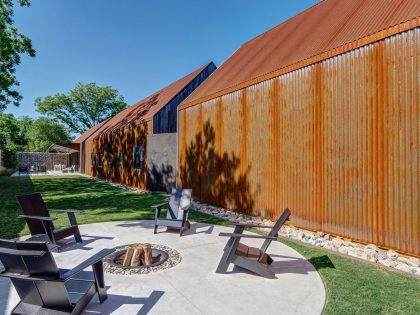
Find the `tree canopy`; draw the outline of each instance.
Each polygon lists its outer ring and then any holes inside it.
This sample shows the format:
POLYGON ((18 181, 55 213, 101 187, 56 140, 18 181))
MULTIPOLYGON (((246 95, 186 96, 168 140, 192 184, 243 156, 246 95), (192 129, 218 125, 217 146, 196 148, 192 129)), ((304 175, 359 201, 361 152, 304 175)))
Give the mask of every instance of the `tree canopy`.
POLYGON ((0 150, 2 150, 3 161, 5 168, 14 168, 16 165, 16 153, 19 151, 46 152, 53 143, 67 143, 72 141, 64 126, 48 118, 42 117, 35 120, 27 116, 16 118, 11 114, 4 114, 4 113, 0 115, 0 150))
POLYGON ((40 117, 31 124, 29 126, 25 135, 27 142, 28 146, 28 150, 32 152, 43 152, 47 151, 52 144, 57 143, 67 143, 72 141, 69 135, 63 125, 59 124, 48 118, 40 117))
POLYGON ((75 88, 71 90, 66 94, 57 94, 43 98, 38 97, 35 101, 35 106, 37 107, 37 111, 62 123, 72 132, 81 134, 90 128, 96 125, 106 119, 113 116, 128 106, 124 101, 123 96, 119 95, 117 90, 109 86, 100 87, 93 83, 83 84, 78 82, 75 88))
POLYGON ((25 145, 25 140, 24 136, 21 131, 18 121, 12 114, 0 114, 0 150, 2 150, 3 163, 6 168, 13 168, 16 163, 16 152, 22 149, 25 145))
MULTIPOLYGON (((21 58, 21 54, 26 54, 32 57, 35 57, 35 51, 32 47, 31 39, 18 32, 17 28, 13 26, 14 22, 13 18, 14 12, 13 0, 0 0, 0 114, 4 111, 8 105, 12 103, 17 106, 22 98, 18 91, 15 88, 20 85, 15 74, 16 70, 16 66, 20 64, 21 58)), ((29 0, 19 0, 18 3, 22 6, 29 6, 30 4, 29 0)))

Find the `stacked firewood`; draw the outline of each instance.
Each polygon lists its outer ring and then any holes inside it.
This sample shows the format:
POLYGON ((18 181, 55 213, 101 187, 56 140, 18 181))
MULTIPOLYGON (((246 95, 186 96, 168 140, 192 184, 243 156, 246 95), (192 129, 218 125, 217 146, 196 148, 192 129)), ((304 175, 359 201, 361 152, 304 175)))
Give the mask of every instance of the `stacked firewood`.
POLYGON ((153 264, 153 261, 151 245, 147 243, 143 244, 138 243, 140 244, 137 244, 129 245, 126 250, 126 253, 123 260, 122 265, 126 267, 129 266, 133 267, 153 264))

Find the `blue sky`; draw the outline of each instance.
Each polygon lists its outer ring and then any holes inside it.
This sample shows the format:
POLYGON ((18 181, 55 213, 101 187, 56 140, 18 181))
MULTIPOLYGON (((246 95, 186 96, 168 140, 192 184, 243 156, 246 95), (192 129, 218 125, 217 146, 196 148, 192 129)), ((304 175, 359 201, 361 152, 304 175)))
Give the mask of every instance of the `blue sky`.
POLYGON ((16 7, 15 16, 16 25, 20 31, 30 37, 37 52, 36 58, 23 57, 21 64, 17 69, 18 79, 21 83, 19 90, 23 98, 20 107, 9 106, 6 112, 21 115, 39 116, 33 104, 36 97, 42 97, 60 92, 66 92, 75 86, 76 82, 95 82, 100 85, 109 85, 117 89, 124 96, 127 103, 131 105, 210 61, 214 61, 217 66, 221 65, 240 45, 272 27, 284 21, 319 1, 312 0, 243 0, 239 1, 219 0, 206 1, 180 0, 173 1, 169 0, 76 0, 68 1, 46 0, 32 0, 32 7, 16 7))

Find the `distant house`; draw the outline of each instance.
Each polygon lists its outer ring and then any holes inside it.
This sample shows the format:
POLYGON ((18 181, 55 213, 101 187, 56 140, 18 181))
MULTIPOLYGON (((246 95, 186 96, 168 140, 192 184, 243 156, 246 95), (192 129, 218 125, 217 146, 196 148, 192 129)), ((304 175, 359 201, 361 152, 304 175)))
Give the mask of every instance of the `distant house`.
POLYGON ((149 188, 155 190, 166 190, 175 185, 176 168, 177 128, 177 106, 197 88, 216 68, 212 62, 173 83, 123 111, 93 127, 80 136, 74 143, 79 144, 80 158, 80 171, 85 174, 118 183, 125 184, 141 188, 149 188))
POLYGON ((369 242, 420 256, 419 152, 420 42, 420 2, 416 0, 324 0, 244 44, 201 85, 179 108, 179 184, 184 187, 193 187, 194 199, 266 217, 277 217, 286 206, 292 210, 292 224, 312 230, 319 230, 365 242, 369 242))

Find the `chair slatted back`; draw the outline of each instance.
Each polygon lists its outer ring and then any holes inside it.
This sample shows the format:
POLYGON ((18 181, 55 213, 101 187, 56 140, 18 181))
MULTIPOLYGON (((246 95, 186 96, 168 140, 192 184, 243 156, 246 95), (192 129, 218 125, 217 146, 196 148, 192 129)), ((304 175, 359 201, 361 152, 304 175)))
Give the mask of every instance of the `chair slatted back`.
POLYGON ((29 196, 29 197, 34 210, 37 214, 37 215, 44 216, 49 216, 49 212, 47 207, 43 200, 42 195, 39 193, 34 193, 27 196, 29 196))
POLYGON ((60 277, 60 272, 50 251, 46 242, 40 242, 0 240, 0 260, 6 270, 1 274, 10 278, 16 290, 22 301, 33 304, 50 308, 66 307, 70 310, 73 308, 66 288, 64 282, 58 281, 60 277))
POLYGON ((189 209, 191 207, 192 197, 192 189, 180 189, 172 188, 171 195, 169 201, 169 209, 167 215, 167 219, 175 219, 182 220, 184 211, 189 209))
MULTIPOLYGON (((283 212, 278 220, 273 227, 268 235, 269 237, 273 237, 277 236, 280 229, 290 216, 291 212, 287 207, 283 212)), ((266 239, 260 249, 261 253, 264 254, 267 250, 272 241, 271 239, 266 239)))
MULTIPOLYGON (((43 216, 50 217, 47 209, 43 207, 35 207, 32 201, 32 196, 36 194, 26 195, 17 196, 16 198, 19 204, 24 215, 37 216, 43 216)), ((40 221, 36 220, 25 219, 28 225, 30 231, 32 235, 41 234, 45 233, 44 227, 40 221)), ((41 196, 40 194, 37 195, 41 196)))

